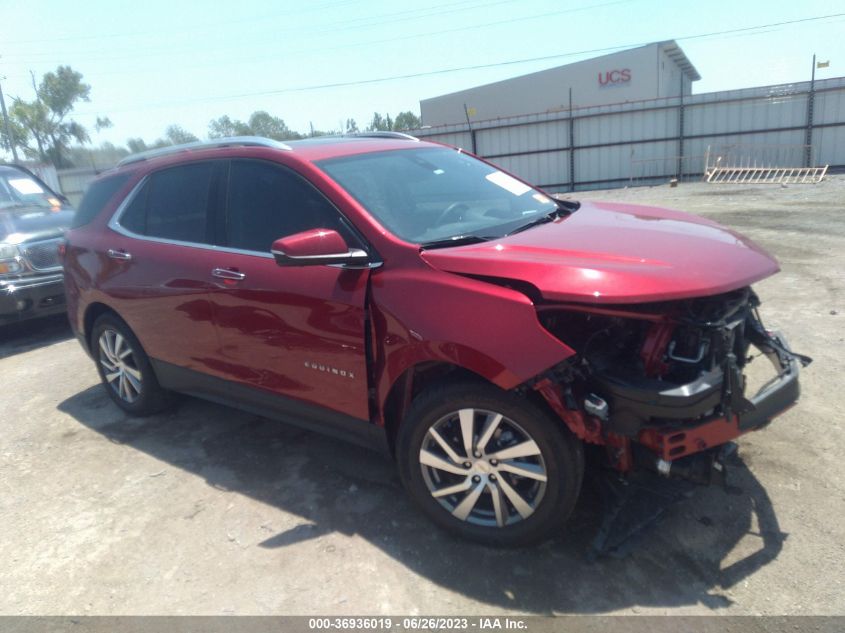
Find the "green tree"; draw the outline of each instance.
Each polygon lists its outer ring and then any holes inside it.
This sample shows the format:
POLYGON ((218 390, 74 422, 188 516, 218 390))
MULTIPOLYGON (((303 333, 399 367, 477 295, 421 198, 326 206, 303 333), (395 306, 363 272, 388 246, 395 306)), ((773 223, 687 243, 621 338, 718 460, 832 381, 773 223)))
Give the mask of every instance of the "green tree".
POLYGON ((196 142, 200 139, 180 126, 175 124, 167 127, 165 131, 165 135, 163 139, 159 139, 155 144, 159 146, 174 145, 196 142))
POLYGON ((247 122, 229 118, 227 114, 209 122, 209 138, 222 138, 234 136, 258 136, 278 140, 303 139, 303 135, 292 130, 287 126, 283 119, 271 115, 265 111, 256 111, 251 114, 247 122))
POLYGON ((345 125, 345 133, 350 134, 359 132, 358 126, 355 120, 350 118, 346 120, 345 125))
MULTIPOLYGON (((9 117, 9 130, 12 141, 16 148, 26 148, 29 140, 29 130, 19 122, 11 117, 9 117)), ((11 145, 7 137, 5 125, 0 125, 0 146, 11 154, 11 145)))
POLYGON ((249 123, 249 128, 253 135, 260 136, 277 140, 286 140, 302 138, 302 135, 288 128, 283 119, 272 116, 265 111, 256 111, 250 116, 249 123))
POLYGON ((114 165, 129 153, 126 148, 117 146, 108 142, 104 142, 98 147, 75 146, 68 149, 68 156, 71 162, 77 166, 89 166, 95 169, 103 169, 108 168, 114 165))
POLYGON ((389 114, 386 119, 379 113, 375 111, 371 122, 366 131, 390 131, 392 122, 390 120, 389 114))
POLYGON ((232 120, 227 114, 209 122, 209 138, 224 138, 228 137, 250 135, 251 131, 246 123, 236 120, 232 120))
MULTIPOLYGON (((342 133, 342 132, 333 129, 325 130, 321 130, 313 127, 313 124, 307 137, 315 137, 335 135, 342 133)), ((305 136, 300 135, 299 138, 305 138, 305 136)))
POLYGON ((83 126, 67 118, 78 101, 90 101, 91 86, 82 81, 82 74, 67 66, 59 66, 56 71, 45 74, 37 88, 35 101, 29 102, 19 98, 14 99, 10 114, 17 125, 26 129, 27 137, 22 147, 27 156, 45 162, 51 162, 57 167, 68 167, 71 163, 67 156, 68 146, 71 141, 82 143, 90 140, 87 131, 83 126), (34 141, 35 149, 28 144, 34 141))
POLYGON ((403 131, 417 129, 421 127, 421 119, 410 111, 398 113, 395 119, 392 119, 389 113, 383 116, 379 113, 374 113, 373 118, 366 131, 403 131))
POLYGON ((139 153, 148 150, 190 143, 199 141, 198 137, 186 130, 181 125, 174 124, 167 127, 163 136, 149 144, 140 137, 128 138, 126 144, 130 154, 139 153))
POLYGON ((138 137, 139 138, 131 138, 127 140, 127 147, 131 153, 139 153, 145 151, 149 148, 146 143, 142 138, 138 137))
POLYGON ((112 121, 107 117, 97 117, 95 124, 95 132, 99 132, 105 129, 113 127, 112 121))
POLYGON ((400 112, 396 117, 392 129, 398 131, 402 131, 415 130, 421 128, 421 119, 412 112, 407 110, 406 112, 400 112))

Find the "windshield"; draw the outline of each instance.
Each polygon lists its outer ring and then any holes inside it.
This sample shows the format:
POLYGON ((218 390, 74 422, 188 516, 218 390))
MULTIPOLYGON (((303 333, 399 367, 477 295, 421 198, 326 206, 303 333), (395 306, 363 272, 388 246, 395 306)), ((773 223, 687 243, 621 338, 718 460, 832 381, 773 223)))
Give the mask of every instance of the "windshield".
POLYGON ((0 210, 18 207, 36 207, 40 209, 57 211, 61 209, 62 203, 51 191, 47 190, 40 184, 24 172, 16 169, 2 168, 0 172, 0 210))
POLYGON ((318 165, 369 211, 380 223, 404 240, 423 245, 458 238, 476 237, 486 239, 497 238, 556 210, 558 205, 544 194, 479 160, 451 148, 424 147, 357 155, 320 161, 318 165))

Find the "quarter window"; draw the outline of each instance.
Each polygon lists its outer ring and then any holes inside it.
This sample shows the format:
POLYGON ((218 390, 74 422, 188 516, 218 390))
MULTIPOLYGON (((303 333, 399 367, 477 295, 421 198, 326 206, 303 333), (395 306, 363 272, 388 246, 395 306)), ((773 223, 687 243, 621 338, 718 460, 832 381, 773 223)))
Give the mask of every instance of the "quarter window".
POLYGON ((122 214, 119 221, 121 226, 134 233, 142 235, 146 233, 146 208, 147 194, 149 190, 149 184, 147 181, 135 195, 127 208, 122 214))
POLYGON ((350 240, 350 232, 343 224, 339 213, 331 203, 309 183, 292 171, 270 163, 248 160, 233 160, 231 164, 228 194, 227 245, 236 248, 267 253, 276 239, 310 229, 323 228, 338 230, 345 239, 350 240))
POLYGON ((126 184, 131 175, 127 173, 117 175, 93 182, 88 188, 75 214, 70 228, 78 228, 91 222, 103 209, 120 188, 126 184))

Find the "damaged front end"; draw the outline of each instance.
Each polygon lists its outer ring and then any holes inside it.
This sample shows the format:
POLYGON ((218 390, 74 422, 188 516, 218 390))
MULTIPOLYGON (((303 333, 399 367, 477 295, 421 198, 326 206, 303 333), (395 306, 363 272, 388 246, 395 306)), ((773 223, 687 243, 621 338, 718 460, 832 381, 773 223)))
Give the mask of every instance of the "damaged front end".
POLYGON ((721 470, 721 459, 726 448, 737 436, 762 427, 799 400, 798 372, 812 360, 791 351, 782 335, 765 329, 758 314, 759 299, 749 287, 723 294, 680 301, 622 306, 595 306, 576 304, 538 305, 539 318, 546 329, 575 350, 578 354, 532 384, 580 439, 605 447, 609 465, 623 473, 639 467, 708 484, 721 470), (752 360, 764 356, 774 368, 768 380, 753 390, 746 375, 752 360))

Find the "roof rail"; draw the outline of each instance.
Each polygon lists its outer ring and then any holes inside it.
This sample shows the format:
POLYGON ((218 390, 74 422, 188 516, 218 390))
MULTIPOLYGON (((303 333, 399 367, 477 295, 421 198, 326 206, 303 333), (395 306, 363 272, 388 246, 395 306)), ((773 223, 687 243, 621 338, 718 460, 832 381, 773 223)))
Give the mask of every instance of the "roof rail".
POLYGON ((149 150, 127 156, 118 162, 118 167, 133 163, 187 151, 239 146, 246 147, 265 147, 290 151, 292 148, 286 144, 272 139, 255 136, 239 136, 205 141, 200 141, 149 150))
POLYGON ((361 137, 386 138, 390 138, 414 141, 419 141, 419 138, 413 136, 405 133, 394 131, 368 131, 364 132, 357 132, 345 134, 343 136, 356 137, 361 137))

